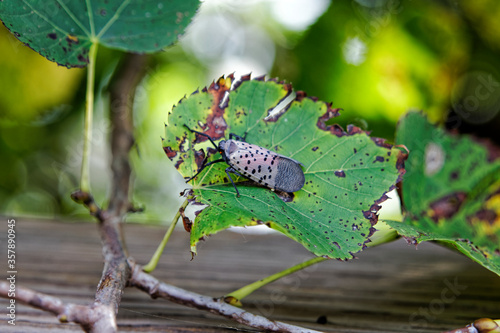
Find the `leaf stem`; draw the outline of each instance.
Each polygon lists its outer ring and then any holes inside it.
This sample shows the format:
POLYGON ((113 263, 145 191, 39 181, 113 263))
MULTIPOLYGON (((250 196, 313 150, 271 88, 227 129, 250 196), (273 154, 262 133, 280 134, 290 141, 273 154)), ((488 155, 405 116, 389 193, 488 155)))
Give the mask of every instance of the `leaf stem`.
POLYGON ((89 55, 89 63, 87 69, 86 105, 84 125, 84 139, 81 170, 80 188, 81 192, 90 193, 90 182, 89 171, 92 136, 92 125, 94 102, 95 71, 96 56, 98 45, 97 43, 93 43, 90 48, 89 55))
POLYGON ((163 239, 157 248, 155 252, 148 263, 142 267, 143 271, 149 273, 153 271, 156 267, 162 254, 167 243, 181 215, 181 209, 185 209, 189 203, 191 197, 187 197, 185 201, 184 201, 174 217, 170 225, 165 234, 163 239))
POLYGON ((269 276, 265 278, 252 283, 241 288, 226 295, 225 298, 230 304, 237 305, 241 305, 240 301, 244 298, 252 293, 256 290, 264 286, 281 278, 308 267, 323 261, 328 260, 328 258, 322 257, 316 257, 291 267, 275 274, 269 276))
MULTIPOLYGON (((241 306, 241 300, 260 288, 268 284, 293 273, 329 259, 324 257, 316 257, 306 261, 260 280, 252 283, 230 293, 225 296, 225 301, 233 305, 241 306)), ((387 226, 378 231, 371 238, 371 242, 366 244, 368 247, 372 247, 390 242, 398 238, 398 234, 397 231, 387 226)))

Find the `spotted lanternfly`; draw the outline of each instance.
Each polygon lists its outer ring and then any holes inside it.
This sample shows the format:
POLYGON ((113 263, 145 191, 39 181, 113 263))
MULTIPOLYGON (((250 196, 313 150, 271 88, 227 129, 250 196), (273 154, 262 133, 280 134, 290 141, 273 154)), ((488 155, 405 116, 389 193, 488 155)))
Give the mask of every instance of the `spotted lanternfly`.
POLYGON ((240 196, 239 192, 235 184, 230 175, 232 173, 249 179, 265 186, 271 189, 287 192, 294 192, 299 190, 303 187, 305 180, 304 174, 298 161, 271 151, 265 148, 245 142, 243 138, 233 133, 229 134, 229 140, 221 140, 217 146, 209 135, 191 129, 186 125, 184 125, 189 131, 208 138, 223 158, 207 163, 208 153, 201 167, 194 176, 186 180, 187 183, 194 178, 206 167, 213 164, 221 162, 226 162, 229 166, 225 171, 234 187, 238 196, 240 196))

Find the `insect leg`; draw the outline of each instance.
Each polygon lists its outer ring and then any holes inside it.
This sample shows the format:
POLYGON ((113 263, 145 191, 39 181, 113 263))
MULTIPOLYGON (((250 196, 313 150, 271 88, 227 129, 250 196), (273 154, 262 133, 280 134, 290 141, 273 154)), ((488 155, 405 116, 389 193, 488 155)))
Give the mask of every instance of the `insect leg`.
POLYGON ((213 146, 218 150, 218 147, 214 142, 210 136, 204 133, 194 130, 193 130, 190 128, 185 124, 184 123, 184 127, 185 127, 190 131, 194 133, 196 133, 209 139, 213 146))
POLYGON ((207 156, 204 160, 202 164, 202 167, 197 171, 195 175, 186 180, 186 183, 193 179, 205 169, 206 167, 216 163, 223 162, 224 162, 224 159, 220 159, 206 163, 206 161, 208 157, 208 154, 207 156))
POLYGON ((237 194, 237 197, 240 197, 240 194, 236 186, 229 173, 231 172, 232 173, 241 176, 234 168, 230 167, 229 167, 225 169, 225 171, 235 190, 237 194))

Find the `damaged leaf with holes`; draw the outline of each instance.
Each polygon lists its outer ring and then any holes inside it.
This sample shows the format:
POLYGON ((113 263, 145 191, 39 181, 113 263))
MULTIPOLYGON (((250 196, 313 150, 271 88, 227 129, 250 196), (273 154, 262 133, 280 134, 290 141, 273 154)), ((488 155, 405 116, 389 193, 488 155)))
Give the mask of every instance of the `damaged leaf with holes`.
POLYGON ((301 162, 306 181, 302 189, 293 193, 276 192, 241 177, 232 176, 241 195, 237 197, 234 189, 225 172, 227 163, 216 163, 206 168, 190 182, 195 199, 193 204, 201 205, 191 230, 191 251, 196 252, 196 244, 205 237, 232 226, 249 226, 262 224, 279 231, 301 244, 316 255, 340 259, 351 259, 354 253, 363 249, 374 229, 377 218, 378 204, 386 199, 385 193, 393 188, 404 172, 403 164, 405 155, 380 139, 370 137, 367 133, 352 125, 345 130, 337 125, 324 125, 331 119, 339 116, 339 110, 326 103, 298 92, 294 95, 290 84, 271 79, 243 77, 236 82, 231 74, 181 100, 168 115, 163 144, 165 152, 185 179, 194 175, 208 155, 208 162, 220 159, 220 155, 206 137, 191 132, 183 126, 208 134, 217 143, 223 139, 228 139, 230 133, 245 137, 247 142, 289 157, 301 162))
POLYGON ((107 47, 132 52, 155 52, 175 42, 191 20, 194 15, 199 4, 198 0, 178 0, 162 2, 148 0, 144 1, 89 0, 82 1, 34 0, 20 2, 11 0, 0 1, 0 19, 7 28, 22 42, 49 60, 68 67, 83 67, 87 65, 90 46, 94 43, 98 43, 107 47))
POLYGON ((485 141, 480 141, 469 136, 451 134, 431 124, 422 113, 410 112, 398 124, 397 143, 405 145, 411 152, 406 164, 407 171, 402 188, 402 200, 406 211, 404 223, 387 222, 409 240, 415 243, 427 240, 437 240, 447 243, 494 272, 500 273, 500 149, 485 141))

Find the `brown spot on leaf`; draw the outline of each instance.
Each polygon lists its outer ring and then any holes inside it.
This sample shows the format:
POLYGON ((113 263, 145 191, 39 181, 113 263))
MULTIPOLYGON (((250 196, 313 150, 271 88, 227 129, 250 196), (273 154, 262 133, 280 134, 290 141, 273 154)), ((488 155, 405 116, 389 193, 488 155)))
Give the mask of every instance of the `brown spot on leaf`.
POLYGON ((234 114, 235 114, 235 119, 237 119, 237 120, 242 117, 246 116, 248 114, 243 110, 245 109, 240 109, 236 110, 234 114))
POLYGON ((345 172, 342 170, 338 170, 334 172, 335 176, 339 177, 340 178, 345 178, 346 176, 345 172))
POLYGON ((399 183, 402 179, 403 175, 406 173, 405 166, 405 162, 408 157, 409 153, 408 149, 404 152, 400 150, 399 151, 396 164, 396 168, 398 169, 399 173, 398 180, 397 178, 397 183, 399 183))
POLYGON ((76 36, 72 35, 67 35, 66 40, 70 45, 74 44, 78 44, 79 43, 79 39, 76 36))
POLYGON ((318 98, 313 96, 308 97, 306 93, 303 91, 297 91, 295 100, 300 102, 306 98, 308 98, 313 101, 316 102, 318 101, 318 98))
POLYGON ((338 242, 332 242, 332 245, 336 246, 340 251, 341 249, 341 247, 338 242))
POLYGON ((314 151, 314 152, 318 150, 320 148, 317 146, 313 147, 312 146, 312 151, 314 151))
MULTIPOLYGON (((221 76, 216 82, 213 82, 208 88, 202 89, 213 96, 213 100, 212 105, 206 119, 204 127, 202 128, 204 133, 208 135, 215 141, 224 137, 227 126, 224 117, 225 110, 224 105, 221 105, 224 98, 225 94, 229 92, 232 83, 234 79, 234 75, 232 74, 226 77, 221 76)), ((195 142, 203 142, 209 139, 203 136, 197 135, 195 142)))
POLYGON ((296 96, 295 100, 300 102, 301 101, 308 96, 307 95, 304 91, 298 91, 296 92, 296 96))
POLYGON ((384 157, 382 156, 376 156, 374 161, 373 162, 373 163, 380 162, 384 162, 384 157))
POLYGON ((184 135, 182 138, 182 139, 178 137, 175 137, 175 141, 179 143, 179 151, 182 152, 186 152, 185 148, 186 138, 187 140, 187 135, 184 135))
POLYGON ((381 197, 372 204, 369 210, 363 212, 364 217, 369 220, 371 226, 367 237, 367 241, 363 244, 363 248, 365 248, 368 241, 375 231, 375 230, 376 229, 372 227, 378 222, 378 217, 377 213, 381 208, 380 204, 388 199, 388 196, 384 193, 381 197))
POLYGON ((202 168, 204 160, 205 160, 205 152, 202 150, 196 151, 198 150, 194 150, 195 162, 198 168, 198 170, 202 168))
POLYGON ((219 151, 214 148, 209 147, 207 150, 209 155, 213 155, 217 153, 219 153, 217 152, 219 151))
POLYGON ((172 160, 177 154, 177 152, 172 150, 171 147, 167 146, 168 147, 163 147, 164 151, 166 154, 168 158, 172 160))
POLYGON ((49 38, 53 40, 57 39, 57 34, 55 33, 50 33, 46 36, 49 38))
POLYGON ((183 207, 180 207, 179 210, 179 212, 182 218, 183 222, 184 229, 188 232, 190 232, 192 227, 193 222, 187 217, 185 215, 185 211, 183 207))
POLYGON ((466 197, 466 192, 457 192, 448 195, 434 202, 429 205, 430 209, 428 214, 433 221, 437 223, 441 219, 446 219, 451 217, 457 213, 466 197))
POLYGON ((335 117, 340 116, 339 112, 340 108, 334 109, 331 108, 331 103, 327 103, 326 105, 327 107, 327 111, 322 116, 318 118, 317 125, 318 128, 325 131, 328 131, 333 134, 339 137, 346 135, 346 133, 342 128, 340 125, 336 124, 330 125, 326 125, 326 122, 335 117))
POLYGON ((474 215, 480 220, 486 222, 491 225, 495 224, 497 218, 497 214, 495 211, 487 209, 483 209, 479 211, 474 215))
MULTIPOLYGON (((195 211, 195 216, 197 216, 207 207, 203 207, 202 209, 195 211)), ((194 204, 199 205, 200 205, 202 204, 197 201, 194 201, 194 204)))
POLYGON ((193 222, 192 221, 191 222, 189 218, 184 216, 183 218, 182 216, 183 221, 183 225, 185 230, 188 232, 190 232, 192 227, 193 222))
POLYGON ((87 63, 89 62, 88 58, 83 55, 84 54, 79 54, 77 57, 77 58, 80 62, 87 63))
MULTIPOLYGON (((247 75, 242 75, 239 81, 235 82, 233 86, 233 90, 236 90, 242 83, 246 81, 250 81, 251 79, 251 74, 245 74, 247 75)), ((233 74, 231 74, 230 77, 233 77, 233 74)))
POLYGON ((350 135, 359 134, 364 133, 369 134, 369 132, 366 132, 364 131, 360 128, 351 124, 347 126, 347 133, 350 135))
POLYGON ((409 237, 403 236, 403 237, 407 243, 407 244, 412 245, 414 245, 416 247, 418 244, 417 238, 415 237, 409 237))
POLYGON ((181 158, 175 163, 174 167, 177 169, 179 169, 180 165, 185 161, 181 158))
MULTIPOLYGON (((405 162, 408 157, 409 153, 409 151, 404 145, 405 152, 401 151, 403 150, 398 150, 398 155, 396 165, 396 167, 399 173, 398 179, 396 181, 396 186, 391 186, 389 190, 393 190, 395 187, 397 191, 400 199, 403 206, 404 208, 404 202, 405 198, 403 197, 402 184, 402 179, 405 173, 406 173, 405 166, 405 162)), ((400 147, 399 145, 395 147, 400 147)))
POLYGON ((371 139, 377 146, 384 147, 390 149, 393 147, 391 144, 387 143, 385 139, 381 138, 373 137, 371 137, 371 139))
POLYGON ((189 203, 196 204, 195 199, 191 197, 195 194, 194 193, 192 189, 185 189, 183 192, 185 193, 182 195, 185 195, 189 203))

